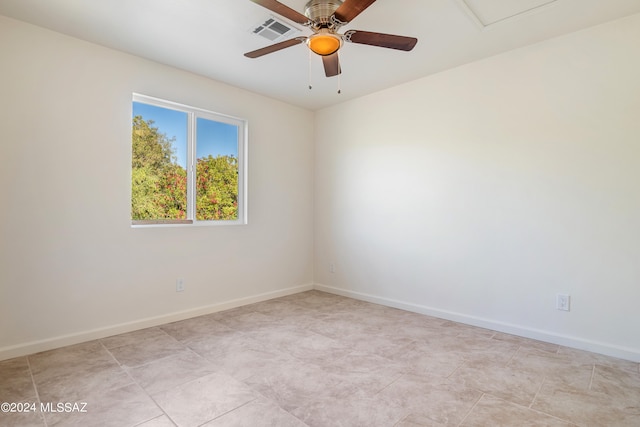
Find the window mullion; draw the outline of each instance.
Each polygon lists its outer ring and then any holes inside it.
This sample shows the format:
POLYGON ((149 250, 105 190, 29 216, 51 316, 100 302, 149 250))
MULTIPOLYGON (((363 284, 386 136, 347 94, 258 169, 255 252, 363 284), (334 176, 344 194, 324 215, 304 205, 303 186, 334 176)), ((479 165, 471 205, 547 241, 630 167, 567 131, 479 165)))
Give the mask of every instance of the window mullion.
POLYGON ((196 118, 194 113, 190 111, 189 115, 188 126, 187 157, 188 158, 187 177, 187 218, 195 221, 196 189, 196 159, 195 161, 196 153, 196 118))

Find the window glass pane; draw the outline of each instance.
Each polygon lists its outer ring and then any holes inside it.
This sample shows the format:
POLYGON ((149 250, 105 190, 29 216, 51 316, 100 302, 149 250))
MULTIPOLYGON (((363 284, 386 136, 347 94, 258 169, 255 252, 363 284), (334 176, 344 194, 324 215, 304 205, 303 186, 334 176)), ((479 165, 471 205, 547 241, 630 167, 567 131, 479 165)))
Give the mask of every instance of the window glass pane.
POLYGON ((196 121, 196 220, 238 220, 238 143, 239 131, 238 126, 199 117, 196 121))
POLYGON ((187 172, 187 113, 138 102, 133 102, 132 143, 132 220, 187 219, 187 172))

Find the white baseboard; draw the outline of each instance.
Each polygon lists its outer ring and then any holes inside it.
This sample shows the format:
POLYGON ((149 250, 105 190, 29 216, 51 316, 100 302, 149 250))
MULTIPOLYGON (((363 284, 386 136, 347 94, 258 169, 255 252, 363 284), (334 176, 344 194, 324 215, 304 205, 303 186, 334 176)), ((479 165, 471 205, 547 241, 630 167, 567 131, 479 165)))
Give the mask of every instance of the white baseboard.
POLYGON ((640 350, 555 333, 507 323, 434 308, 383 297, 332 287, 317 283, 303 285, 214 304, 162 315, 66 335, 0 348, 0 361, 13 358, 124 333, 230 309, 314 289, 321 291, 382 305, 453 321, 573 348, 594 352, 640 363, 640 350))
POLYGON ((80 343, 146 328, 217 312, 302 292, 314 289, 312 283, 298 286, 214 304, 152 317, 140 319, 133 321, 56 337, 0 348, 0 361, 80 343))
POLYGON ((316 283, 314 289, 360 300, 444 319, 492 330, 528 338, 601 354, 640 363, 640 349, 635 349, 599 342, 578 337, 564 335, 519 325, 512 324, 490 319, 482 318, 421 305, 373 295, 337 288, 316 283))

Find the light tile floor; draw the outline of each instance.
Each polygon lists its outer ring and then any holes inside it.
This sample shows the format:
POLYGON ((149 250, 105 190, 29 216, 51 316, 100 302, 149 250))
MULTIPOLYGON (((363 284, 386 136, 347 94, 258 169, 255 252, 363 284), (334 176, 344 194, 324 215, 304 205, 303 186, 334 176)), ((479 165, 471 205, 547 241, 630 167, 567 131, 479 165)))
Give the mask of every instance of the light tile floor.
POLYGON ((310 291, 201 317, 0 362, 0 402, 34 403, 36 412, 0 413, 1 426, 145 426, 245 426, 249 427, 344 426, 640 426, 640 364, 495 332, 316 291, 310 291), (57 411, 57 403, 78 404, 76 411, 86 402, 85 412, 57 411))

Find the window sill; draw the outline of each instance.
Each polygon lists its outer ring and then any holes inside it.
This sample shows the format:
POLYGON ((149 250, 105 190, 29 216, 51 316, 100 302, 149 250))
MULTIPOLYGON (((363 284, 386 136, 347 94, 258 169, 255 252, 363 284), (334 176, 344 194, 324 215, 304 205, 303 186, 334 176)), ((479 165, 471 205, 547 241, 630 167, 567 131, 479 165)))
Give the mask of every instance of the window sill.
POLYGON ((193 224, 193 220, 186 220, 168 219, 164 220, 163 218, 159 220, 132 220, 130 224, 134 226, 147 225, 170 225, 189 224, 193 224))

